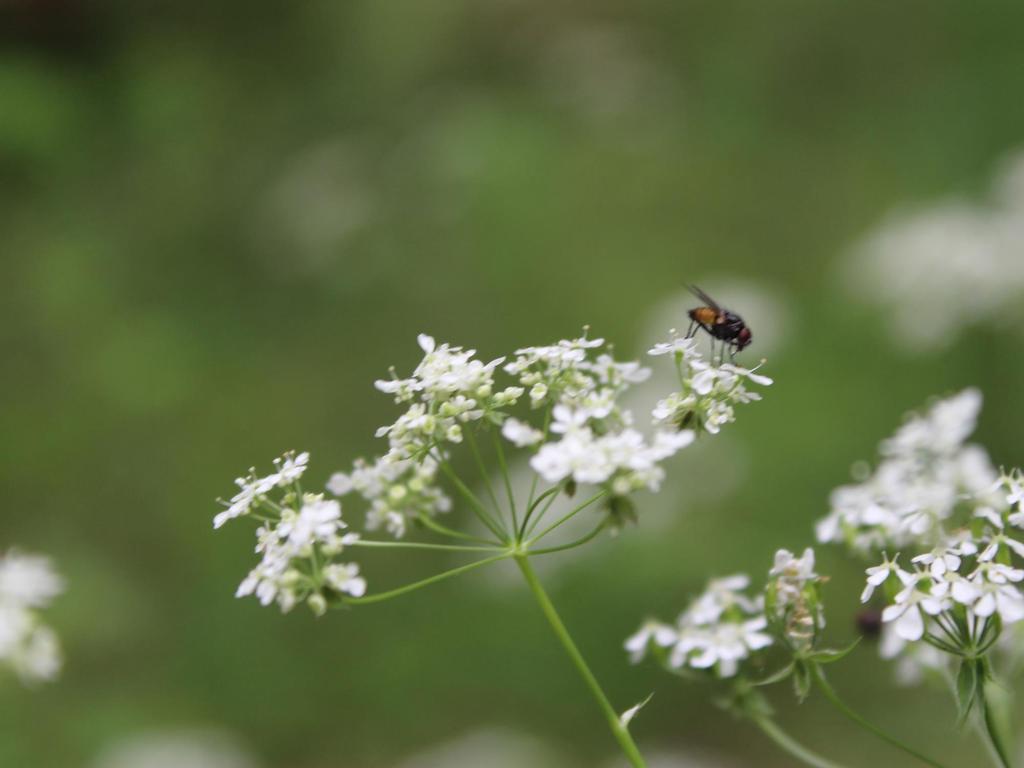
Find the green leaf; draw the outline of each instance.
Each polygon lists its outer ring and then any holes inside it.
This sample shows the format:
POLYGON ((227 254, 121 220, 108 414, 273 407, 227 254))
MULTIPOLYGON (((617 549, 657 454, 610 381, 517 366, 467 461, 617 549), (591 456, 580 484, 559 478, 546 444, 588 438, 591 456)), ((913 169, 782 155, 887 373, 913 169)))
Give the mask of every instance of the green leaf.
POLYGON ((956 681, 956 689, 958 708, 958 727, 962 727, 966 721, 978 697, 980 690, 979 668, 974 660, 966 659, 961 662, 956 681))
POLYGON ((829 664, 841 660, 854 650, 859 643, 861 638, 857 637, 851 644, 844 648, 840 649, 823 649, 816 651, 809 655, 809 659, 820 664, 829 664))
POLYGON ((753 682, 752 685, 760 687, 774 684, 783 681, 794 673, 795 663, 791 662, 776 672, 763 679, 753 682))
POLYGON ((808 696, 810 692, 812 684, 812 676, 811 671, 808 665, 802 661, 795 663, 793 671, 794 687, 795 693, 799 702, 802 703, 808 696))

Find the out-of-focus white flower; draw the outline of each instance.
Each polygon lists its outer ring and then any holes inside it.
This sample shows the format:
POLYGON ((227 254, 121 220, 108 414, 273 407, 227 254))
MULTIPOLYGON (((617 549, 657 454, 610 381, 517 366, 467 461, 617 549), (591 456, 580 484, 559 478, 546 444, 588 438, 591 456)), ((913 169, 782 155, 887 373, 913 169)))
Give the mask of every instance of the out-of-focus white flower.
POLYGON ((46 608, 55 597, 63 591, 65 584, 46 557, 11 551, 0 557, 0 662, 8 665, 26 683, 53 680, 61 668, 62 657, 58 640, 52 629, 41 623, 37 611, 46 608))
POLYGON ((763 611, 763 602, 743 593, 749 584, 749 578, 741 573, 732 576, 711 580, 706 588, 679 617, 674 627, 651 619, 626 640, 624 646, 633 662, 639 662, 652 647, 667 655, 664 662, 673 669, 686 667, 699 670, 713 669, 719 677, 732 677, 738 672, 741 661, 772 644, 772 637, 765 632, 768 623, 763 611))
POLYGON ((746 621, 720 623, 702 631, 691 632, 680 640, 672 650, 671 659, 676 667, 685 663, 696 669, 716 668, 721 677, 733 677, 738 670, 739 663, 753 652, 767 647, 773 643, 771 637, 763 631, 767 628, 767 620, 763 615, 746 621))
POLYGON ((366 581, 359 576, 359 566, 355 564, 337 564, 327 565, 324 569, 324 579, 327 586, 339 592, 347 593, 355 597, 360 597, 366 592, 366 581))
POLYGON ((107 748, 89 764, 89 768, 257 768, 259 762, 231 736, 220 731, 205 729, 181 729, 175 730, 145 732, 121 741, 107 748))
POLYGON ((589 428, 563 424, 565 435, 561 440, 544 444, 530 463, 532 468, 548 482, 557 483, 570 477, 578 483, 601 484, 611 481, 613 491, 620 496, 643 486, 656 491, 664 475, 657 464, 693 442, 693 431, 659 432, 652 443, 648 445, 641 433, 633 429, 597 436, 589 428))
POLYGON ((678 640, 678 631, 672 626, 653 620, 649 620, 643 624, 637 632, 626 639, 623 646, 628 653, 632 662, 637 663, 644 658, 652 643, 659 647, 666 648, 675 644, 678 640))
MULTIPOLYGON (((957 395, 937 402, 924 414, 912 417, 891 437, 881 444, 882 463, 863 483, 839 487, 832 492, 830 514, 818 523, 816 530, 819 542, 844 542, 859 552, 911 546, 930 549, 946 542, 946 523, 966 499, 987 499, 998 476, 982 447, 963 443, 973 430, 981 405, 981 394, 975 389, 967 389, 957 395)), ((997 506, 1003 502, 995 497, 991 502, 997 506)))
POLYGON ((355 492, 370 504, 366 520, 366 528, 372 531, 383 527, 391 534, 400 538, 405 534, 407 521, 421 514, 431 516, 451 510, 451 499, 437 486, 438 461, 431 456, 425 456, 419 462, 406 458, 400 458, 392 451, 371 464, 362 459, 355 460, 351 473, 335 473, 328 481, 327 488, 333 495, 342 496, 355 492))
POLYGON ((994 186, 998 192, 987 206, 955 200, 943 202, 917 211, 893 214, 855 247, 845 267, 843 280, 862 301, 882 307, 893 338, 908 349, 919 350, 939 349, 952 343, 961 331, 981 323, 1003 324, 1024 298, 1024 263, 1019 248, 1024 227, 1024 193, 1018 180, 1024 176, 1024 154, 1018 154, 1007 162, 994 186))
POLYGON ((16 603, 35 608, 45 607, 64 590, 64 581, 54 570, 49 558, 11 551, 0 560, 0 603, 16 603))
POLYGON ((527 424, 513 417, 509 417, 502 426, 502 435, 508 440, 519 447, 524 447, 533 445, 543 440, 544 435, 542 431, 534 428, 527 424))
POLYGON ((559 768, 566 764, 563 756, 541 741, 531 736, 504 728, 483 728, 438 745, 428 747, 399 763, 397 768, 479 768, 483 766, 490 768, 521 768, 526 765, 532 768, 559 768))

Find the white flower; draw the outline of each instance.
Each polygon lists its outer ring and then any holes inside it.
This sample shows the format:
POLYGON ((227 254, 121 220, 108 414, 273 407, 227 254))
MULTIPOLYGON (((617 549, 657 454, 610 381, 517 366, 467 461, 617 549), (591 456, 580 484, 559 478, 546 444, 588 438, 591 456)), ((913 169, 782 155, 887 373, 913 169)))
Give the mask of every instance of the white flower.
POLYGON ((891 560, 883 554, 884 559, 881 565, 866 568, 867 579, 867 583, 861 595, 861 602, 865 603, 869 601, 873 594, 875 589, 886 581, 890 575, 895 574, 899 577, 903 578, 907 574, 898 567, 897 563, 898 555, 891 560))
POLYGON ((359 566, 353 563, 349 564, 342 564, 338 563, 329 565, 324 568, 323 574, 326 585, 337 591, 349 594, 355 597, 361 597, 366 592, 366 581, 359 576, 359 566))
POLYGON ((53 630, 41 623, 36 611, 45 608, 64 588, 64 582, 54 571, 48 558, 11 551, 0 557, 0 663, 5 663, 27 684, 55 679, 62 663, 59 643, 53 630))
POLYGON ((973 573, 965 579, 959 579, 952 584, 951 593, 956 601, 969 607, 971 612, 976 616, 986 618, 998 613, 1005 624, 1011 624, 1024 619, 1024 596, 1016 585, 1024 580, 1024 570, 998 563, 982 561, 979 555, 979 564, 973 573))
POLYGON ((795 583, 802 583, 816 577, 814 566, 815 559, 813 550, 808 547, 799 559, 787 550, 781 549, 776 552, 773 566, 769 572, 770 576, 784 578, 795 583))
POLYGON ((293 451, 274 461, 278 470, 277 474, 277 484, 282 487, 294 482, 301 478, 306 469, 309 459, 309 452, 303 452, 296 455, 293 451))
POLYGON ((658 342, 652 348, 648 350, 648 354, 652 356, 658 356, 679 353, 685 358, 699 358, 699 354, 696 350, 698 340, 694 337, 679 337, 673 330, 673 334, 668 342, 658 342))
POLYGON ((427 457, 418 462, 402 457, 394 451, 389 453, 370 464, 361 459, 355 462, 351 473, 334 473, 328 482, 327 489, 340 497, 355 492, 371 504, 366 519, 367 529, 374 530, 384 527, 393 535, 400 538, 405 534, 406 520, 422 515, 432 516, 451 510, 451 501, 437 485, 438 462, 433 458, 427 457))
POLYGON ((643 624, 637 632, 625 640, 624 647, 629 654, 632 663, 637 663, 643 659, 652 642, 659 647, 665 648, 674 645, 678 639, 678 633, 674 627, 654 620, 649 620, 643 624))
POLYGON ((12 551, 0 558, 0 604, 19 604, 27 607, 38 608, 47 606, 52 599, 64 591, 64 580, 54 571, 50 559, 42 556, 24 554, 16 551, 12 551))
POLYGON ((952 605, 950 600, 944 596, 944 589, 936 590, 937 593, 921 591, 918 587, 921 581, 929 578, 929 574, 922 572, 901 576, 906 586, 894 597, 894 603, 883 610, 882 618, 883 623, 894 623, 894 630, 899 637, 907 641, 917 641, 923 637, 925 628, 923 613, 931 616, 935 616, 949 609, 952 605))
POLYGON ((765 632, 767 620, 763 613, 763 601, 754 599, 743 592, 749 585, 749 578, 743 573, 709 581, 704 592, 695 599, 679 617, 674 627, 653 620, 645 622, 639 631, 626 640, 625 647, 634 662, 639 661, 653 644, 661 648, 671 648, 667 662, 672 668, 715 669, 719 677, 731 677, 738 671, 739 663, 755 652, 771 645, 773 639, 765 632))
POLYGON ((904 456, 911 453, 922 452, 937 454, 948 454, 957 450, 974 430, 982 403, 981 392, 974 388, 968 388, 957 395, 937 401, 929 411, 908 421, 890 438, 881 444, 881 454, 889 456, 904 456))
POLYGON ((669 664, 675 667, 688 666, 697 669, 705 669, 716 667, 719 676, 727 678, 735 675, 738 670, 739 662, 748 657, 752 652, 766 648, 772 644, 772 638, 763 631, 768 625, 764 615, 744 621, 726 621, 704 628, 697 628, 684 631, 671 652, 669 664))
MULTIPOLYGON (((278 479, 268 485, 265 478, 261 483, 247 482, 246 487, 259 488, 259 494, 253 493, 252 503, 262 506, 261 524, 256 533, 256 552, 261 558, 236 589, 236 597, 255 595, 264 606, 275 601, 284 613, 290 610, 303 600, 318 615, 327 610, 329 596, 324 589, 356 595, 365 591, 365 581, 359 577, 358 565, 334 563, 330 560, 359 539, 357 534, 344 532, 348 525, 343 521, 341 504, 336 500, 325 499, 322 494, 305 493, 299 499, 290 487, 305 472, 310 455, 290 453, 276 461, 278 479), (265 495, 275 487, 279 487, 280 500, 271 502, 265 495)), ((356 488, 366 491, 371 488, 375 491, 394 490, 394 485, 386 485, 382 478, 387 471, 358 465, 352 476, 335 475, 329 484, 336 490, 347 492, 356 488)), ((400 461, 383 465, 401 474, 407 469, 400 461)))
POLYGON ((620 432, 596 436, 589 427, 581 427, 575 422, 560 422, 565 434, 561 440, 544 444, 530 462, 530 466, 549 483, 557 483, 569 477, 580 484, 603 484, 619 474, 629 489, 646 486, 656 491, 662 476, 657 464, 692 442, 695 436, 689 431, 656 434, 652 444, 647 444, 640 432, 627 428, 620 432))
POLYGON ((876 470, 863 482, 834 489, 831 498, 831 513, 815 527, 819 541, 844 541, 857 551, 865 552, 886 547, 900 548, 915 545, 931 550, 942 544, 947 536, 946 523, 968 499, 983 499, 987 502, 1002 503, 990 493, 997 475, 983 449, 964 443, 974 426, 980 404, 980 393, 970 388, 951 398, 937 402, 925 414, 912 418, 880 447, 883 459, 876 470))
POLYGON ((980 324, 1003 328, 1007 317, 1013 315, 1024 292, 1024 262, 1020 259, 1019 242, 1024 223, 1024 201, 1021 194, 1022 156, 1018 153, 1004 164, 983 203, 956 199, 940 200, 918 210, 893 212, 854 249, 843 280, 862 300, 878 307, 877 316, 887 324, 895 340, 916 353, 951 346, 961 332, 988 332, 980 324))
POLYGON ((743 592, 750 586, 750 578, 745 574, 737 574, 710 580, 704 592, 696 598, 688 609, 680 618, 680 625, 702 625, 715 623, 729 609, 735 607, 747 614, 754 614, 760 610, 760 606, 743 592))
POLYGON ((517 419, 510 417, 505 422, 502 427, 502 435, 508 440, 518 447, 525 447, 536 444, 542 440, 544 436, 542 432, 517 419))
POLYGON ((251 507, 277 485, 279 480, 279 474, 275 473, 264 477, 257 477, 252 468, 248 477, 236 478, 235 482, 240 490, 230 500, 226 505, 226 509, 214 517, 214 529, 219 528, 229 520, 248 514, 251 507))
POLYGON ((306 494, 301 509, 296 513, 286 509, 276 534, 295 556, 309 557, 314 544, 319 543, 325 546, 328 551, 339 551, 343 543, 338 533, 347 526, 341 519, 341 505, 336 501, 323 499, 321 495, 306 494))
POLYGON ((716 435, 724 425, 735 420, 735 406, 759 400, 759 394, 746 388, 745 382, 766 386, 773 383, 770 378, 755 373, 755 369, 747 369, 730 364, 714 365, 702 359, 693 338, 680 338, 674 334, 669 342, 659 343, 649 350, 649 355, 658 356, 671 353, 675 358, 680 388, 658 402, 651 414, 655 424, 685 427, 692 425, 695 429, 716 435))

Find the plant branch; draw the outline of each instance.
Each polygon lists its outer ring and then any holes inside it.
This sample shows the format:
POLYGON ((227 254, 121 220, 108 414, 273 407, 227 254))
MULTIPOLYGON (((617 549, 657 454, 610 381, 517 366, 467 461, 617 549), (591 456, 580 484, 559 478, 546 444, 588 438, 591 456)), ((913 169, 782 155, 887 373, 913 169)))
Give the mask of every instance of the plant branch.
POLYGON ((845 704, 827 681, 818 664, 811 664, 810 667, 813 679, 826 698, 845 716, 884 741, 914 757, 921 762, 934 768, 946 768, 940 763, 931 759, 882 730, 864 718, 845 704))
POLYGON ((520 555, 515 558, 535 598, 553 630, 608 721, 609 726, 620 747, 634 768, 646 768, 646 764, 637 746, 581 654, 538 579, 526 556, 520 555))
POLYGON ((348 605, 360 605, 376 603, 391 599, 461 574, 490 564, 511 557, 511 553, 506 552, 495 556, 477 561, 440 573, 428 578, 385 592, 362 597, 342 597, 342 603, 348 605))

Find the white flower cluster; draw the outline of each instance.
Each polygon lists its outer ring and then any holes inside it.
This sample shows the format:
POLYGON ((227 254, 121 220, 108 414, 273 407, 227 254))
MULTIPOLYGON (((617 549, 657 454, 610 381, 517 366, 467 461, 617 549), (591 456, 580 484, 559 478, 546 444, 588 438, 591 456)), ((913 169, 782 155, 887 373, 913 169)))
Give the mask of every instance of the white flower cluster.
POLYGON ((893 215, 854 249, 843 278, 862 300, 885 309, 879 314, 888 324, 894 339, 911 350, 938 349, 953 343, 962 330, 978 324, 1019 324, 1018 308, 1024 292, 1024 260, 1020 256, 1019 244, 1024 236, 1024 154, 1019 153, 1006 164, 994 186, 989 204, 957 200, 943 201, 919 211, 901 212, 893 215))
POLYGON ((985 451, 980 446, 964 443, 975 427, 982 400, 979 390, 969 389, 936 403, 925 414, 913 417, 880 446, 882 461, 874 472, 861 483, 839 487, 832 493, 830 514, 815 526, 819 542, 843 542, 862 554, 886 548, 897 549, 912 545, 927 549, 946 542, 948 523, 967 506, 983 501, 998 502, 987 498, 998 476, 985 451))
POLYGON ((689 668, 699 670, 713 669, 720 678, 732 677, 737 673, 741 662, 755 652, 769 647, 774 641, 765 631, 768 625, 763 598, 752 598, 746 592, 750 583, 749 577, 743 574, 736 575, 710 581, 706 589, 679 617, 674 626, 651 620, 646 622, 639 631, 626 640, 624 646, 634 663, 639 662, 652 648, 671 669, 689 668))
POLYGON ((464 440, 464 430, 478 422, 498 429, 507 442, 533 452, 529 466, 548 483, 570 482, 603 486, 612 496, 622 496, 644 487, 656 491, 665 475, 660 463, 693 441, 694 433, 674 425, 671 430, 660 430, 649 440, 634 427, 631 413, 620 406, 621 395, 632 385, 646 380, 651 372, 634 361, 616 361, 603 339, 575 338, 549 345, 517 349, 511 362, 500 357, 485 363, 475 358, 475 351, 438 343, 426 334, 418 337, 424 356, 409 378, 378 381, 375 386, 409 407, 394 423, 380 428, 376 436, 389 439, 389 451, 372 462, 358 460, 350 472, 333 475, 327 489, 339 497, 354 491, 369 503, 367 526, 371 529, 383 527, 398 538, 404 535, 409 520, 450 510, 451 501, 437 484, 438 469, 447 459, 447 448, 464 440), (511 411, 522 400, 528 401, 530 421, 513 415, 511 411), (506 387, 497 385, 495 378, 503 373, 513 377, 506 387))
POLYGON ((418 461, 406 458, 397 458, 395 453, 390 453, 369 464, 361 459, 356 460, 350 473, 334 473, 327 483, 327 489, 333 494, 340 497, 354 491, 370 503, 366 519, 366 530, 376 530, 382 527, 397 538, 405 536, 407 520, 422 514, 431 516, 451 510, 451 501, 436 484, 438 461, 429 454, 418 461))
POLYGON ((883 651, 890 656, 898 654, 905 643, 925 640, 940 648, 965 649, 979 655, 996 643, 1001 629, 1024 619, 1024 570, 1016 565, 1024 556, 1024 535, 1018 530, 1024 526, 1024 511, 1020 508, 1024 494, 1019 471, 999 480, 1002 503, 998 509, 987 505, 977 507, 967 526, 952 533, 939 545, 911 558, 914 570, 907 571, 899 565, 898 555, 866 570, 867 583, 862 595, 862 602, 869 601, 879 586, 886 591, 888 603, 882 613, 882 622, 891 625, 892 636, 883 651))
POLYGON ((628 417, 617 409, 617 399, 630 385, 647 381, 651 370, 641 367, 638 362, 617 362, 606 352, 594 356, 605 344, 604 339, 589 339, 584 336, 573 340, 562 340, 553 345, 523 348, 516 351, 515 359, 504 367, 505 371, 518 379, 524 390, 528 390, 531 406, 537 408, 546 405, 562 405, 600 419, 613 419, 628 423, 628 417))
MULTIPOLYGON (((618 399, 632 385, 646 380, 651 373, 636 362, 617 362, 606 352, 599 352, 605 340, 584 337, 542 347, 528 347, 516 351, 516 359, 504 368, 529 392, 529 400, 536 409, 547 405, 552 409, 544 431, 511 419, 502 430, 507 438, 518 445, 535 445, 545 439, 546 432, 551 435, 530 461, 530 467, 549 482, 572 481, 606 486, 612 496, 624 496, 644 487, 656 490, 666 475, 660 464, 692 442, 696 434, 683 419, 671 419, 655 410, 655 423, 660 427, 649 440, 634 427, 632 414, 618 406, 618 399)), ((700 382, 702 400, 681 404, 691 414, 703 408, 717 411, 707 431, 717 431, 715 424, 733 420, 730 406, 727 413, 712 404, 757 399, 757 394, 747 393, 736 378, 751 373, 731 367, 713 367, 700 360, 693 341, 678 339, 671 345, 657 345, 651 354, 685 348, 684 359, 707 375, 700 382)), ((700 427, 706 420, 698 417, 693 426, 700 427)), ((665 410, 665 400, 657 408, 665 410)))
POLYGON ((765 589, 755 596, 749 592, 750 580, 745 573, 711 580, 705 589, 678 618, 674 626, 649 619, 624 645, 634 663, 639 662, 649 651, 671 670, 714 668, 719 678, 736 676, 742 662, 757 652, 775 644, 780 644, 797 654, 805 654, 813 650, 818 631, 824 626, 818 588, 821 578, 814 571, 814 552, 809 547, 799 558, 787 550, 777 550, 765 589))
POLYGON ((25 683, 53 680, 60 670, 62 659, 58 639, 52 629, 40 622, 37 611, 46 607, 64 588, 64 581, 55 573, 48 558, 11 551, 0 557, 0 662, 7 663, 25 683))
POLYGON ((475 351, 442 344, 438 346, 432 337, 420 333, 417 340, 425 355, 409 379, 378 380, 375 385, 380 391, 394 395, 396 403, 412 403, 394 424, 382 427, 376 432, 377 437, 389 437, 390 453, 400 458, 418 458, 442 443, 460 443, 463 438, 461 425, 488 417, 517 401, 524 394, 521 387, 509 387, 495 392, 494 371, 505 359, 497 358, 487 363, 474 359, 475 351))
POLYGON ((290 453, 275 460, 276 471, 262 478, 255 474, 255 468, 250 468, 248 476, 236 478, 235 483, 240 489, 225 505, 226 509, 214 517, 214 529, 219 528, 230 519, 248 515, 253 506, 258 506, 266 500, 267 494, 276 488, 285 488, 300 478, 304 472, 309 460, 308 451, 297 455, 290 453))
POLYGON ((256 552, 261 555, 261 561, 239 585, 236 596, 255 595, 264 606, 276 601, 282 611, 288 611, 301 601, 305 601, 316 614, 324 613, 331 598, 344 593, 359 597, 365 592, 366 584, 356 564, 331 562, 344 548, 358 539, 358 534, 344 532, 347 526, 341 517, 341 504, 334 500, 325 500, 322 494, 302 493, 299 481, 308 463, 309 453, 289 453, 275 461, 277 472, 261 479, 251 470, 249 477, 236 481, 242 490, 228 503, 228 509, 215 517, 215 528, 235 517, 252 516, 261 521, 257 534, 256 552), (268 496, 273 489, 279 489, 281 499, 273 500, 268 496))
POLYGON ((862 601, 868 603, 880 588, 883 596, 881 656, 899 659, 898 678, 904 682, 917 682, 926 669, 947 667, 960 653, 978 657, 991 649, 1000 650, 1010 636, 1005 630, 1024 618, 1024 570, 1017 564, 1024 556, 1024 513, 1020 506, 1024 495, 1020 471, 999 475, 980 446, 965 443, 975 426, 983 398, 977 390, 969 389, 936 403, 923 415, 914 416, 881 445, 882 463, 863 483, 837 488, 832 495, 832 512, 816 526, 819 540, 845 543, 865 557, 883 550, 909 552, 901 566, 899 554, 867 569, 862 601))
POLYGON ((335 473, 328 482, 328 490, 339 497, 355 491, 370 504, 366 527, 372 531, 383 526, 395 537, 404 536, 408 520, 421 515, 432 516, 449 510, 452 502, 436 483, 438 462, 445 459, 444 445, 462 443, 464 425, 485 419, 492 423, 501 423, 504 409, 515 404, 525 391, 520 387, 512 386, 495 391, 494 374, 505 358, 498 358, 486 363, 475 359, 475 351, 438 343, 431 337, 421 333, 417 339, 424 356, 409 378, 376 381, 376 389, 395 396, 395 402, 409 406, 395 422, 377 429, 376 437, 388 437, 389 451, 371 463, 359 459, 349 473, 335 473))
POLYGON ((652 413, 655 423, 683 429, 688 428, 713 434, 718 433, 722 426, 735 420, 735 405, 761 400, 760 394, 747 389, 747 382, 769 387, 773 382, 771 378, 755 373, 755 369, 746 369, 727 363, 716 365, 703 359, 698 351, 696 338, 673 336, 669 341, 656 344, 648 353, 653 356, 671 355, 675 362, 680 389, 657 403, 652 413))
POLYGON ((562 438, 543 444, 529 465, 548 482, 557 483, 569 478, 580 484, 608 485, 615 496, 622 496, 644 487, 657 491, 664 476, 664 471, 658 464, 694 441, 693 431, 658 431, 649 445, 640 432, 629 427, 616 431, 602 431, 606 423, 599 416, 582 408, 574 410, 568 406, 559 404, 553 408, 551 430, 562 438))

